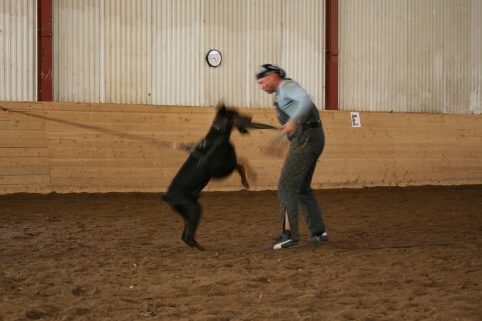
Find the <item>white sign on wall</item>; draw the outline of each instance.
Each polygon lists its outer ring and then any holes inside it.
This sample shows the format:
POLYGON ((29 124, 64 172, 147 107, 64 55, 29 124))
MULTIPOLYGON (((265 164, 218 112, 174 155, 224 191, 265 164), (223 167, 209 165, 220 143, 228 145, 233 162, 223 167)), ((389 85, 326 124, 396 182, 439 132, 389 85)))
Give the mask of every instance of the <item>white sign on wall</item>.
POLYGON ((361 127, 361 124, 359 112, 351 112, 351 117, 352 127, 361 127))

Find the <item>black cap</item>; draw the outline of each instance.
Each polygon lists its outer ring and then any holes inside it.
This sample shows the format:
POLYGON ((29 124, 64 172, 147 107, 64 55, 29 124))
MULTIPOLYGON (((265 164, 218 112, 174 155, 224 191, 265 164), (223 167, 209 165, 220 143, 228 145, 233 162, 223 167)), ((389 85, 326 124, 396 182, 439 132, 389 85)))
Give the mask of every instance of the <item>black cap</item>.
POLYGON ((276 65, 270 64, 263 64, 259 69, 256 74, 256 78, 259 79, 264 77, 268 75, 269 74, 274 73, 278 74, 281 78, 285 78, 286 75, 284 70, 276 65))

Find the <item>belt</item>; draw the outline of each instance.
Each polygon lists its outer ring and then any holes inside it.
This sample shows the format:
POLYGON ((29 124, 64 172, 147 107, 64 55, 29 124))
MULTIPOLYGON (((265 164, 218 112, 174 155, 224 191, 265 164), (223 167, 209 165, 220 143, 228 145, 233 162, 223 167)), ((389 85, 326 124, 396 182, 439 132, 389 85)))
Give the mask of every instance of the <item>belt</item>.
POLYGON ((321 125, 320 121, 315 121, 317 122, 310 122, 302 124, 303 128, 303 130, 312 129, 320 127, 321 125))

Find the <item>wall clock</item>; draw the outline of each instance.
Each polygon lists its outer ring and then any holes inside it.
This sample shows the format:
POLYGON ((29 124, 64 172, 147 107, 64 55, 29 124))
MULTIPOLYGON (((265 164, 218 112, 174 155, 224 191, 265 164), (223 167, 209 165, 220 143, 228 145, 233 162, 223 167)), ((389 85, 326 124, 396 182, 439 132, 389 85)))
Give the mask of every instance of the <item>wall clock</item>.
POLYGON ((206 60, 209 66, 213 67, 217 67, 221 64, 222 60, 222 56, 220 52, 220 51, 213 49, 214 50, 209 50, 206 56, 206 60))

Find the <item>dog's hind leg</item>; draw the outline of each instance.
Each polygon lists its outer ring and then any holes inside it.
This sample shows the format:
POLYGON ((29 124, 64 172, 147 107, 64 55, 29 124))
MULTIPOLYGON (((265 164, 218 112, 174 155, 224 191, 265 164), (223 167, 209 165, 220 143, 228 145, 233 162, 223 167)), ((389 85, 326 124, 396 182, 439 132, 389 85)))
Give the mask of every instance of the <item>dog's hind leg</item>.
POLYGON ((181 238, 184 242, 184 240, 186 237, 187 232, 188 228, 188 221, 187 219, 183 217, 184 225, 183 231, 182 234, 181 238))
POLYGON ((198 249, 201 251, 206 251, 206 248, 200 244, 194 239, 196 238, 185 237, 183 240, 188 246, 197 248, 198 249))
POLYGON ((191 247, 195 247, 203 251, 206 249, 198 243, 195 239, 195 233, 199 224, 201 216, 201 206, 194 200, 181 192, 175 192, 171 191, 165 195, 164 199, 182 216, 184 225, 182 233, 181 238, 185 243, 191 247))
POLYGON ((197 225, 197 223, 184 218, 184 227, 182 235, 182 239, 188 246, 197 248, 198 249, 202 251, 206 251, 206 248, 200 244, 195 240, 195 228, 197 225))
POLYGON ((243 188, 248 189, 250 187, 246 177, 246 170, 244 165, 238 164, 237 163, 236 169, 238 172, 241 178, 241 181, 243 188))

